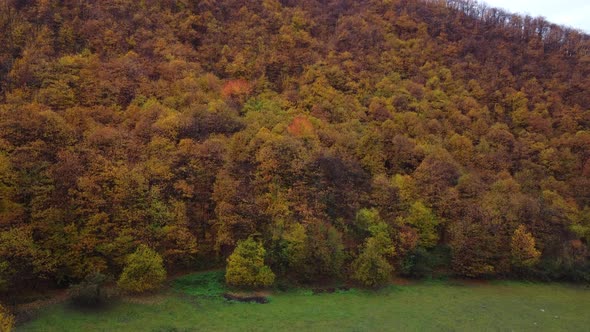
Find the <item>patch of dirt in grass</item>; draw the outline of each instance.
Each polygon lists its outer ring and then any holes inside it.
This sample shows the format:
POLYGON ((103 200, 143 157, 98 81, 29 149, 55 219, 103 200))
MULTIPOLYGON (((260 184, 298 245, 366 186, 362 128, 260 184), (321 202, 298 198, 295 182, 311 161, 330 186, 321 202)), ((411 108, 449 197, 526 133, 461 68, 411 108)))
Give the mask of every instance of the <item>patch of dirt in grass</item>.
POLYGON ((45 297, 47 298, 40 299, 30 302, 21 304, 16 306, 16 310, 28 310, 39 309, 48 305, 52 305, 57 304, 63 302, 67 300, 69 296, 68 295, 67 290, 58 290, 60 291, 55 291, 50 294, 45 297))
POLYGON ((16 305, 14 308, 15 324, 19 325, 25 322, 27 322, 35 318, 36 315, 39 310, 45 307, 62 303, 68 300, 69 296, 66 290, 56 290, 42 298, 34 301, 16 305))
POLYGON ((259 294, 261 293, 256 292, 252 293, 245 293, 243 292, 235 293, 231 292, 233 293, 224 293, 223 296, 225 299, 233 301, 244 302, 252 303, 253 302, 261 304, 265 304, 269 302, 267 296, 263 296, 259 294))
POLYGON ((490 284, 490 281, 485 279, 452 279, 451 283, 456 285, 463 286, 485 286, 490 284))
POLYGON ((315 295, 326 293, 330 294, 333 293, 341 291, 349 291, 351 288, 348 286, 345 285, 337 287, 319 288, 313 288, 312 290, 312 294, 315 295))
POLYGON ((401 277, 394 277, 392 280, 392 284, 398 286, 406 286, 415 284, 416 282, 417 281, 401 277))
POLYGON ((121 299, 125 302, 133 304, 140 304, 149 305, 162 303, 168 295, 161 293, 156 293, 152 294, 144 294, 130 295, 126 295, 121 299))

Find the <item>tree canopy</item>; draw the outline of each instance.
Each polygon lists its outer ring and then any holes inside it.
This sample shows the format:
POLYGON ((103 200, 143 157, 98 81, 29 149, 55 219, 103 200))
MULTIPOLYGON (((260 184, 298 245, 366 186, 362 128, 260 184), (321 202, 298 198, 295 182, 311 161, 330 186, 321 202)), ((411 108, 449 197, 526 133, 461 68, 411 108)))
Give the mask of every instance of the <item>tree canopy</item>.
POLYGON ((509 276, 513 265, 535 261, 537 277, 590 281, 590 92, 590 35, 537 18, 516 15, 469 0, 359 0, 170 1, 166 0, 44 1, 6 0, 0 6, 0 272, 0 292, 81 280, 92 273, 128 276, 132 264, 126 258, 138 248, 157 266, 156 282, 168 271, 222 264, 253 236, 266 251, 265 260, 277 277, 312 282, 352 277, 351 270, 373 277, 375 269, 385 277, 414 253, 448 252, 448 261, 436 270, 460 276, 509 276), (388 236, 374 234, 368 226, 385 224, 388 236))

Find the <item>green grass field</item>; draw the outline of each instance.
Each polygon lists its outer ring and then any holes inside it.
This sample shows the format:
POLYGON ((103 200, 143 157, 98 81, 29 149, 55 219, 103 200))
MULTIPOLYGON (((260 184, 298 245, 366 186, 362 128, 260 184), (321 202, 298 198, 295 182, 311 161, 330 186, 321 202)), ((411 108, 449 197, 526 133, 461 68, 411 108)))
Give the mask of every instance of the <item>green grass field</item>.
POLYGON ((229 302, 218 296, 225 291, 223 286, 215 281, 219 277, 218 273, 188 275, 173 282, 171 290, 140 301, 123 300, 107 309, 96 312, 82 312, 63 304, 43 309, 35 320, 18 327, 17 331, 371 331, 547 331, 590 331, 590 290, 583 287, 560 284, 542 284, 511 282, 498 282, 468 285, 451 282, 423 282, 402 286, 393 286, 376 292, 356 290, 340 291, 330 294, 313 295, 311 291, 299 290, 275 293, 271 296, 269 304, 256 304, 229 302))

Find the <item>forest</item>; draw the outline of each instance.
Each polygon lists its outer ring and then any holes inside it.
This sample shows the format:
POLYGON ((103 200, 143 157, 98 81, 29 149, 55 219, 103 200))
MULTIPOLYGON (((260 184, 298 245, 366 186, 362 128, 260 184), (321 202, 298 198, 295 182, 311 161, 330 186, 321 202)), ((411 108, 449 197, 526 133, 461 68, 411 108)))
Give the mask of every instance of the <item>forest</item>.
POLYGON ((232 285, 260 287, 278 283, 315 284, 345 279, 370 288, 384 284, 395 275, 417 278, 445 275, 468 278, 519 278, 590 282, 590 35, 529 16, 516 15, 469 0, 199 0, 104 0, 5 0, 0 2, 0 294, 9 295, 28 289, 64 288, 99 274, 112 276, 121 287, 138 292, 176 272, 227 266, 226 281, 232 285), (131 271, 134 265, 151 264, 155 269, 142 277, 131 271))

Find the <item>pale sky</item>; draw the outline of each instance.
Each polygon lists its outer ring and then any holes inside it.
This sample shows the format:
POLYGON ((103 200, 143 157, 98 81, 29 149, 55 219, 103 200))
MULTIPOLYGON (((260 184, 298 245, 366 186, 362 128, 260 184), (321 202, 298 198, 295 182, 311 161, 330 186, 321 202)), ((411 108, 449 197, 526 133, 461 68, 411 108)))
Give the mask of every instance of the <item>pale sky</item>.
POLYGON ((493 7, 502 8, 510 12, 523 14, 527 14, 534 17, 541 16, 545 17, 550 22, 571 27, 585 31, 586 33, 590 33, 590 0, 479 0, 480 3, 484 2, 493 7))

